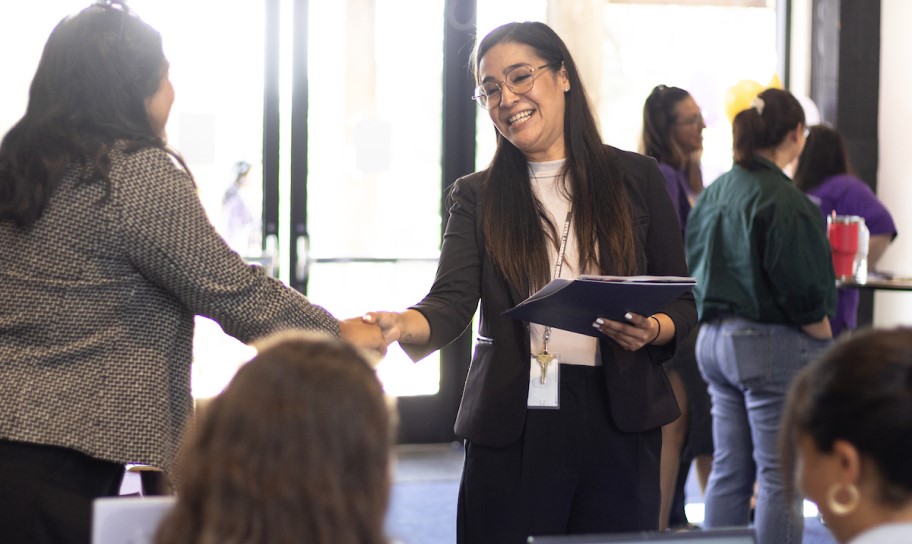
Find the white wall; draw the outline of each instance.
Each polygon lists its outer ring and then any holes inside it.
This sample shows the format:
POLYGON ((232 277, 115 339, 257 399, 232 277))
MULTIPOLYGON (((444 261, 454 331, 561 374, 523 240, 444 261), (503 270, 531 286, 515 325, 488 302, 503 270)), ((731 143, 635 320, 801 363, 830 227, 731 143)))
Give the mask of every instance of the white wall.
MULTIPOLYGON (((912 278, 912 170, 910 164, 912 113, 912 100, 909 89, 912 89, 912 63, 908 58, 908 52, 912 50, 912 34, 908 30, 912 22, 912 3, 907 0, 882 0, 879 118, 879 151, 878 194, 891 211, 899 234, 878 264, 878 268, 908 278, 912 278)), ((912 293, 878 292, 875 296, 874 325, 879 326, 912 325, 912 293)))

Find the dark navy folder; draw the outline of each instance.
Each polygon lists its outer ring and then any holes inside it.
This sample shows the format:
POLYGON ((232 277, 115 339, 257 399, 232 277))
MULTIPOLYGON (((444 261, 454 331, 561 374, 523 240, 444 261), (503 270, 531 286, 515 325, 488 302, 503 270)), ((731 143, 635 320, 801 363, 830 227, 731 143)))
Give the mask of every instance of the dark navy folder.
POLYGON ((649 316, 694 286, 696 282, 694 278, 673 276, 599 276, 585 275, 573 280, 557 278, 516 306, 504 312, 508 317, 600 338, 604 335, 591 326, 597 317, 625 322, 624 315, 628 312, 649 316))

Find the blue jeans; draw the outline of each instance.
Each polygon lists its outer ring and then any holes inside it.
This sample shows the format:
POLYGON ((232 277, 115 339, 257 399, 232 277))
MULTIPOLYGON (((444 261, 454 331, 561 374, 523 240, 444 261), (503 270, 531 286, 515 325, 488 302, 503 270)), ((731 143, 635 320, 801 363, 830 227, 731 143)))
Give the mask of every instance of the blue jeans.
POLYGON ((696 353, 701 372, 708 384, 712 402, 713 437, 715 446, 713 464, 706 492, 706 511, 705 524, 707 528, 749 525, 751 502, 755 480, 758 486, 754 520, 759 544, 798 544, 802 541, 803 523, 801 497, 786 498, 778 453, 778 432, 786 395, 795 375, 825 350, 833 341, 814 339, 795 327, 760 323, 740 318, 730 317, 706 322, 701 326, 697 340, 696 353))

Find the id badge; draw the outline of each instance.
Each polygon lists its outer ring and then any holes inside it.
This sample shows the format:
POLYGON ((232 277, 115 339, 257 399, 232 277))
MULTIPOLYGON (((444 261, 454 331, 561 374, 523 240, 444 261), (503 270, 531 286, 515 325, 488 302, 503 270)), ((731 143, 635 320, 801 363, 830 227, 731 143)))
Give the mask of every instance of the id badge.
POLYGON ((546 367, 544 374, 544 381, 542 378, 543 368, 536 355, 532 355, 530 365, 530 380, 527 407, 538 409, 559 409, 559 395, 560 363, 558 354, 554 354, 553 358, 546 367))

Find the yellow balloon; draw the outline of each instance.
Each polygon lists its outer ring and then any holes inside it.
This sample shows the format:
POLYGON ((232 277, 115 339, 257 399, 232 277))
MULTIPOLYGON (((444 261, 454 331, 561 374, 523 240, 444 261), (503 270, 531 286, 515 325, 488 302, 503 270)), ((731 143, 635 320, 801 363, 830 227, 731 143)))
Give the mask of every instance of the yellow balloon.
POLYGON ((741 80, 727 90, 725 100, 725 112, 730 122, 732 122, 736 115, 741 111, 750 107, 752 102, 764 88, 760 83, 752 80, 741 80))
POLYGON ((774 73, 770 81, 767 86, 767 88, 783 89, 783 86, 779 77, 777 73, 774 73))

